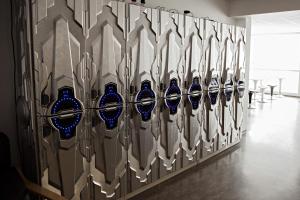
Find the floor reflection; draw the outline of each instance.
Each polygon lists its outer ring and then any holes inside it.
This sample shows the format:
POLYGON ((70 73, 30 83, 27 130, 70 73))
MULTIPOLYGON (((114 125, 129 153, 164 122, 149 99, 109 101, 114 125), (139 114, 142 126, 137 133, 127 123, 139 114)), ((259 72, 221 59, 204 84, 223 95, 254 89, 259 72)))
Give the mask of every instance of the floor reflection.
POLYGON ((225 155, 219 156, 205 164, 205 166, 197 167, 186 172, 166 182, 131 199, 132 200, 219 200, 296 200, 300 199, 300 146, 298 142, 300 139, 300 103, 299 99, 293 98, 280 98, 264 104, 256 103, 256 109, 248 110, 249 121, 248 132, 243 139, 241 143, 240 148, 233 150, 225 155))

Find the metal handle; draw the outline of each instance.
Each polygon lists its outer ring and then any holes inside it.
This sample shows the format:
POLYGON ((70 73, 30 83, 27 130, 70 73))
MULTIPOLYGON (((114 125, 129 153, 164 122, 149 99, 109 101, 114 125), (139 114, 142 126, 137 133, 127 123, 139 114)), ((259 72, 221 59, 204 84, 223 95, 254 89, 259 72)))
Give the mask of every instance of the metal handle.
POLYGON ((143 105, 148 105, 152 104, 155 100, 154 98, 144 98, 146 99, 141 99, 141 101, 137 103, 143 105))

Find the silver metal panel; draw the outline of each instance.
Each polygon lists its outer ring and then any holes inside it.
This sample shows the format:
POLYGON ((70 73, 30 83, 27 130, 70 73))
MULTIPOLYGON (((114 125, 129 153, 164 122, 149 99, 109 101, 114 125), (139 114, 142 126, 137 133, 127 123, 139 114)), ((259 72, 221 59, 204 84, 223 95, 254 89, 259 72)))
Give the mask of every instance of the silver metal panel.
POLYGON ((39 161, 38 152, 38 145, 36 142, 36 128, 35 108, 33 103, 34 99, 34 88, 32 87, 33 79, 32 67, 30 50, 32 46, 30 39, 30 29, 28 29, 30 22, 29 9, 28 2, 12 1, 12 20, 14 24, 12 27, 12 36, 14 40, 14 57, 15 71, 16 107, 18 135, 21 165, 23 174, 30 180, 34 182, 39 182, 39 166, 36 165, 39 161))
MULTIPOLYGON (((128 192, 133 192, 139 188, 175 171, 198 161, 212 153, 240 140, 243 109, 243 94, 245 83, 245 30, 211 21, 117 1, 99 0, 38 0, 25 2, 29 4, 27 12, 32 18, 32 27, 27 24, 27 34, 33 32, 33 62, 30 55, 26 57, 26 51, 30 52, 26 35, 24 30, 20 30, 20 60, 22 84, 19 94, 24 98, 18 105, 25 111, 29 108, 33 118, 32 123, 24 125, 24 134, 32 134, 30 128, 34 128, 35 119, 37 119, 37 128, 36 145, 39 149, 40 181, 43 186, 70 199, 117 199, 124 198, 128 192), (30 80, 33 74, 28 75, 27 66, 32 61, 35 80, 30 80), (32 81, 35 81, 35 99, 30 89, 32 81), (31 102, 36 102, 36 112, 32 106, 25 106, 31 102), (232 94, 228 88, 233 88, 232 94)), ((35 141, 29 138, 27 147, 35 141)))
POLYGON ((182 56, 182 38, 178 31, 178 26, 175 22, 176 17, 178 20, 177 14, 173 14, 173 18, 170 13, 165 12, 161 12, 161 18, 163 19, 160 24, 160 29, 163 30, 160 35, 158 43, 159 77, 160 86, 159 103, 159 112, 160 132, 157 145, 160 162, 160 176, 162 176, 164 171, 170 172, 173 170, 180 168, 180 166, 176 165, 176 160, 180 159, 179 155, 180 149, 180 138, 183 130, 182 103, 182 81, 183 77, 182 56))
POLYGON ((218 77, 220 70, 220 36, 221 38, 220 31, 220 24, 216 22, 208 20, 205 20, 204 24, 205 28, 204 35, 204 40, 205 62, 204 73, 205 73, 203 81, 203 85, 205 90, 208 90, 212 79, 214 75, 214 77, 218 77))
POLYGON ((225 88, 225 84, 229 81, 231 81, 233 77, 234 63, 234 53, 235 45, 234 47, 235 37, 234 26, 225 24, 221 24, 221 33, 222 33, 220 41, 220 54, 221 58, 220 63, 221 67, 219 71, 220 73, 219 79, 220 83, 220 88, 225 88))
POLYGON ((157 47, 156 34, 152 28, 152 23, 157 23, 150 21, 147 15, 151 14, 151 9, 147 9, 133 5, 129 5, 129 11, 130 15, 129 22, 129 29, 127 45, 127 50, 129 69, 130 101, 129 108, 130 113, 129 136, 128 162, 130 170, 129 174, 131 178, 130 183, 130 189, 131 191, 137 188, 141 185, 151 181, 152 174, 155 173, 153 167, 156 161, 156 154, 158 131, 159 131, 158 120, 156 109, 158 90, 158 76, 156 56, 157 54, 157 47))
POLYGON ((244 81, 245 79, 245 56, 246 36, 245 29, 240 27, 236 27, 236 37, 235 42, 236 40, 235 54, 235 58, 236 58, 235 62, 236 66, 234 74, 235 81, 239 80, 244 81))
POLYGON ((239 140, 241 136, 241 129, 243 121, 243 109, 244 111, 243 101, 245 86, 245 54, 246 46, 245 29, 237 27, 236 26, 235 53, 235 59, 234 80, 234 96, 233 107, 234 113, 233 117, 234 121, 234 127, 231 138, 232 142, 235 141, 239 140))
POLYGON ((222 24, 221 28, 222 32, 221 39, 221 65, 219 77, 220 87, 219 111, 219 148, 224 148, 229 144, 232 130, 233 128, 233 109, 232 105, 233 99, 233 81, 234 59, 234 37, 233 26, 222 24))
POLYGON ((38 18, 34 20, 34 25, 35 31, 33 36, 34 46, 36 78, 36 92, 38 96, 37 101, 38 113, 39 141, 41 149, 41 162, 42 186, 61 194, 70 199, 80 199, 81 192, 87 185, 87 178, 89 171, 88 164, 85 157, 86 153, 85 143, 86 129, 84 123, 84 106, 86 101, 84 88, 85 80, 84 60, 81 55, 85 46, 84 42, 83 29, 75 21, 74 14, 68 7, 66 1, 57 1, 46 6, 52 6, 45 11, 40 8, 42 1, 38 1, 32 5, 36 13, 41 13, 43 10, 43 15, 38 14, 38 18))
POLYGON ((200 150, 202 118, 202 109, 203 105, 201 81, 203 77, 204 64, 203 49, 203 36, 201 32, 204 28, 203 26, 199 26, 198 20, 187 16, 186 21, 186 35, 184 41, 183 53, 185 57, 184 70, 184 132, 181 136, 181 140, 183 152, 183 164, 187 163, 194 162, 199 159, 201 155, 200 150))
MULTIPOLYGON (((97 16, 95 24, 89 30, 89 36, 86 42, 87 59, 88 59, 87 65, 90 73, 90 99, 92 127, 90 140, 92 144, 90 167, 92 179, 95 188, 94 199, 117 198, 125 195, 126 187, 126 165, 127 161, 126 144, 125 138, 126 138, 125 102, 126 96, 126 75, 125 49, 126 41, 124 35, 124 27, 118 26, 118 18, 125 18, 125 10, 116 13, 118 16, 113 13, 113 9, 117 8, 121 3, 111 5, 114 7, 104 6, 101 13, 97 16)), ((94 15, 96 12, 90 12, 89 15, 94 15)))
POLYGON ((205 60, 205 73, 203 81, 204 94, 203 127, 202 137, 203 145, 203 156, 217 150, 218 123, 218 118, 219 118, 217 110, 218 110, 219 88, 219 84, 218 79, 220 68, 220 39, 219 24, 213 21, 205 20, 205 40, 204 44, 205 60))

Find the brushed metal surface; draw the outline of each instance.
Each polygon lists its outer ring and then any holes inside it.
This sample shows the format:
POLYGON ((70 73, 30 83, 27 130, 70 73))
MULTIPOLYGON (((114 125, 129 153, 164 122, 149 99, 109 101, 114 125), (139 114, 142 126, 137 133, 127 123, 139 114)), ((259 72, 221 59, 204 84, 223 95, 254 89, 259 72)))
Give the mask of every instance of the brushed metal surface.
POLYGON ((184 86, 185 84, 184 93, 184 131, 181 137, 181 141, 183 153, 183 165, 187 165, 200 159, 201 155, 201 132, 203 112, 203 89, 202 87, 200 93, 195 95, 200 95, 199 103, 198 107, 193 107, 190 99, 193 95, 191 89, 193 82, 193 80, 198 79, 200 85, 204 77, 204 73, 203 38, 203 33, 204 29, 203 24, 203 20, 201 20, 201 24, 196 21, 191 17, 186 17, 186 33, 184 41, 183 52, 185 57, 184 68, 184 86))
MULTIPOLYGON (((89 33, 86 43, 87 58, 89 61, 87 66, 90 72, 90 76, 89 87, 91 96, 89 104, 93 110, 89 113, 92 120, 90 140, 91 142, 91 151, 90 172, 92 183, 101 193, 94 192, 95 199, 101 199, 124 196, 126 191, 126 167, 127 160, 126 143, 126 125, 125 114, 126 84, 125 69, 126 65, 125 60, 125 45, 126 41, 124 36, 124 27, 119 26, 118 22, 118 18, 124 18, 125 16, 117 12, 115 13, 121 15, 115 15, 112 10, 120 4, 116 4, 111 7, 107 6, 103 6, 102 11, 97 17, 95 22, 90 26, 89 33), (99 111, 107 108, 100 106, 99 101, 107 95, 105 91, 108 84, 114 84, 122 100, 121 104, 113 105, 109 109, 117 109, 122 106, 122 112, 117 121, 117 126, 111 129, 101 117, 99 111)), ((89 15, 95 15, 96 13, 90 11, 89 15)))
POLYGON ((162 177, 165 171, 169 172, 180 168, 179 164, 175 161, 180 159, 179 155, 180 149, 180 138, 183 130, 182 101, 182 81, 183 77, 182 56, 182 38, 178 31, 178 26, 175 22, 177 15, 176 13, 172 16, 168 13, 162 11, 161 16, 165 19, 161 24, 161 33, 160 38, 157 44, 158 45, 159 73, 160 90, 159 103, 159 114, 160 130, 157 145, 158 154, 160 161, 160 177, 162 177), (177 94, 174 90, 171 95, 176 95, 173 97, 169 97, 168 91, 175 87, 171 85, 171 81, 175 81, 178 88, 177 94), (176 102, 172 108, 168 107, 168 102, 176 102), (174 98, 177 100, 170 100, 170 98, 174 98), (171 109, 175 110, 172 113, 171 109), (178 106, 176 104, 178 100, 178 106))
MULTIPOLYGON (((219 116, 217 111, 219 106, 216 102, 214 105, 210 97, 211 89, 219 88, 219 85, 214 84, 219 84, 218 80, 220 68, 220 24, 212 21, 206 20, 204 24, 205 26, 204 44, 205 62, 205 72, 203 84, 204 91, 204 95, 203 122, 203 127, 202 125, 203 131, 202 135, 203 147, 203 157, 213 152, 217 149, 218 124, 218 120, 219 116)), ((215 101, 218 103, 219 95, 218 93, 215 101)))
MULTIPOLYGON (((58 91, 63 88, 67 87, 72 88, 75 97, 83 107, 86 101, 84 89, 85 80, 84 69, 84 60, 81 55, 84 51, 85 42, 83 34, 83 27, 79 25, 75 22, 74 13, 69 9, 66 1, 58 1, 44 5, 46 1, 37 1, 32 3, 32 7, 33 11, 38 13, 37 19, 33 18, 33 28, 35 31, 33 36, 35 65, 36 75, 36 93, 38 96, 36 100, 38 107, 38 120, 39 132, 38 137, 40 145, 41 165, 41 181, 43 186, 65 196, 70 199, 79 199, 81 195, 81 191, 87 186, 88 164, 86 160, 84 115, 83 111, 81 120, 76 128, 74 136, 66 140, 54 126, 51 121, 51 110, 58 98, 58 91)), ((73 12, 84 12, 78 9, 73 12)))
POLYGON ((235 60, 234 81, 234 99, 233 103, 234 123, 234 127, 231 138, 232 141, 240 140, 241 134, 241 129, 243 121, 243 113, 246 108, 243 104, 243 100, 244 94, 240 94, 239 91, 239 82, 241 81, 245 82, 245 55, 246 45, 245 30, 244 28, 236 27, 235 51, 235 60))
POLYGON ((143 189, 194 165, 226 149, 240 141, 244 110, 243 99, 243 88, 245 80, 245 32, 243 28, 227 25, 212 21, 118 1, 96 0, 37 0, 24 5, 27 9, 31 5, 32 11, 26 10, 32 18, 32 27, 28 26, 27 34, 32 32, 33 51, 22 48, 24 52, 28 50, 28 55, 22 57, 22 74, 26 72, 25 66, 30 60, 32 53, 34 77, 26 77, 22 88, 26 100, 36 106, 36 111, 29 106, 33 115, 32 121, 37 120, 36 146, 38 146, 41 185, 69 199, 114 199, 125 198, 130 193, 143 189), (53 114, 52 109, 61 98, 60 93, 65 88, 70 90, 79 106, 79 110, 65 110, 61 113, 53 114), (67 139, 55 125, 52 119, 76 116, 81 113, 74 134, 67 139), (117 109, 118 113, 108 120, 103 117, 103 111, 110 116, 117 109), (114 96, 107 97, 109 85, 114 96), (34 89, 36 96, 32 97, 28 90, 34 89), (233 87, 233 92, 228 94, 228 87, 233 87), (29 84, 34 80, 35 88, 29 84), (103 104, 102 99, 110 99, 103 104))
POLYGON ((157 158, 156 152, 157 146, 157 138, 159 133, 158 118, 157 114, 158 84, 157 53, 156 31, 155 33, 151 25, 158 22, 149 20, 152 18, 147 16, 153 14, 152 9, 149 9, 133 5, 129 5, 129 25, 127 47, 127 52, 129 67, 130 102, 129 107, 130 112, 129 135, 128 163, 130 171, 130 191, 132 191, 144 184, 151 181, 152 175, 155 175, 157 158), (151 118, 147 119, 142 119, 142 113, 138 113, 137 106, 139 105, 143 106, 144 100, 138 99, 138 95, 142 92, 142 84, 147 82, 149 83, 148 94, 150 89, 154 95, 151 99, 146 100, 154 106, 153 110, 150 112, 151 118))
POLYGON ((219 111, 219 148, 225 148, 229 144, 232 131, 233 127, 233 106, 232 106, 234 90, 234 82, 233 78, 234 66, 234 47, 235 49, 234 42, 235 36, 234 27, 230 25, 222 24, 221 29, 222 29, 221 42, 220 49, 221 47, 221 67, 219 79, 220 85, 220 91, 219 108, 218 113, 219 111))

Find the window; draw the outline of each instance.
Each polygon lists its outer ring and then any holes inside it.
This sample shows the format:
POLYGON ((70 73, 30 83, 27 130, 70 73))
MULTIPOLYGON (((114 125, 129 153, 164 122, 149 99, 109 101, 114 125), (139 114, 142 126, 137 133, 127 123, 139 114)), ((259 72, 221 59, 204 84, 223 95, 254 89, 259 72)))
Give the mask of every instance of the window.
POLYGON ((264 85, 270 83, 274 83, 278 84, 278 78, 280 77, 284 78, 282 88, 282 92, 286 94, 295 95, 299 96, 299 92, 300 52, 300 33, 286 33, 282 34, 264 34, 252 35, 251 48, 251 55, 250 78, 255 79, 262 79, 264 85))

